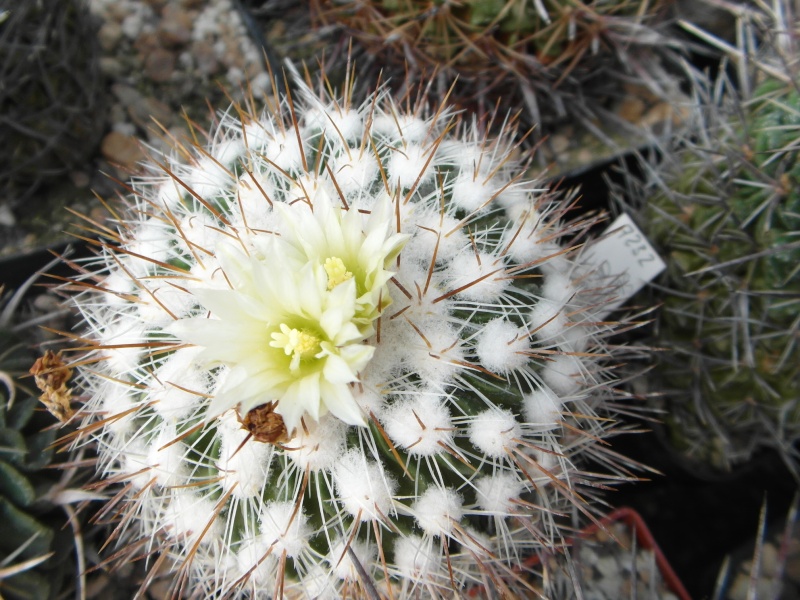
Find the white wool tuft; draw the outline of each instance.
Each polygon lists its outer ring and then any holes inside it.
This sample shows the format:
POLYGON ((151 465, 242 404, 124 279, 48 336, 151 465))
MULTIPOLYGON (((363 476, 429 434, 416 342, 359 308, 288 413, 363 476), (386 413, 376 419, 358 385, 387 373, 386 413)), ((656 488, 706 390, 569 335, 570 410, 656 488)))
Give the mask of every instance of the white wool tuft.
POLYGON ((265 587, 274 583, 278 558, 275 553, 275 549, 266 544, 262 535, 244 542, 240 547, 236 555, 239 577, 248 577, 250 582, 260 587, 265 587))
POLYGON ((274 449, 272 445, 259 442, 251 438, 246 442, 248 438, 248 433, 239 422, 235 411, 230 410, 221 419, 219 431, 221 441, 220 456, 217 464, 222 478, 221 485, 226 492, 232 490, 232 494, 239 498, 252 498, 262 495, 274 449))
MULTIPOLYGON (((371 384, 371 379, 367 370, 361 373, 361 381, 353 390, 353 397, 365 415, 369 416, 370 412, 378 416, 382 412, 386 399, 376 386, 371 384)), ((368 365, 368 369, 372 365, 368 365)))
POLYGON ((266 173, 258 171, 247 171, 239 179, 236 188, 236 194, 241 210, 248 222, 262 214, 271 212, 270 200, 276 199, 276 192, 275 187, 266 173))
POLYGON ((553 273, 548 275, 545 279, 541 289, 541 293, 543 297, 556 303, 565 303, 569 301, 576 292, 575 288, 569 276, 563 273, 553 273))
POLYGON ((452 324, 434 315, 419 322, 413 321, 417 329, 405 322, 399 324, 405 326, 406 332, 403 341, 408 345, 404 349, 406 356, 408 370, 419 375, 423 381, 434 383, 436 387, 441 387, 451 382, 456 373, 465 368, 460 362, 464 361, 464 351, 463 342, 452 324))
POLYGON ((529 315, 530 323, 530 329, 537 338, 541 340, 553 340, 564 334, 568 325, 568 319, 563 311, 563 304, 547 299, 540 299, 531 311, 529 315))
POLYGON ((324 201, 330 198, 338 198, 336 191, 331 182, 311 174, 305 174, 298 177, 292 182, 291 187, 288 191, 286 197, 286 201, 293 204, 294 209, 303 210, 309 210, 308 202, 315 203, 313 202, 324 201), (301 199, 304 202, 294 202, 301 199))
MULTIPOLYGON (((534 263, 541 266, 551 262, 565 267, 561 272, 566 272, 570 267, 562 255, 556 256, 562 249, 554 238, 550 238, 553 234, 552 224, 545 223, 543 216, 537 211, 533 210, 529 213, 524 213, 522 219, 515 220, 505 229, 501 242, 501 247, 506 250, 509 257, 518 264, 530 264, 534 263)), ((548 272, 559 273, 557 269, 548 272)))
POLYGON ((478 302, 490 302, 497 301, 510 284, 510 280, 506 278, 503 260, 482 252, 476 256, 474 252, 463 252, 454 258, 448 267, 447 272, 450 281, 449 286, 452 291, 464 287, 457 295, 457 297, 478 302))
POLYGON ((120 472, 126 476, 126 479, 131 485, 134 490, 138 491, 143 489, 149 485, 154 476, 148 464, 148 451, 144 443, 137 440, 126 445, 120 449, 120 472))
POLYGON ((402 188, 410 188, 419 179, 421 183, 427 181, 433 174, 432 161, 429 161, 430 152, 418 145, 410 145, 403 149, 395 149, 388 162, 388 174, 389 180, 392 184, 396 183, 402 188))
POLYGON ((302 509, 298 511, 294 502, 272 502, 265 505, 260 515, 261 531, 265 543, 273 547, 273 551, 279 557, 284 551, 289 557, 297 558, 306 547, 312 532, 307 522, 307 517, 303 514, 302 509))
POLYGON ((297 428, 295 437, 289 442, 285 444, 287 455, 303 470, 314 472, 331 469, 345 448, 346 426, 342 421, 329 414, 321 417, 317 423, 312 419, 304 419, 302 424, 297 428))
POLYGON ((139 317, 142 322, 151 325, 164 326, 188 314, 196 301, 193 297, 177 287, 162 280, 153 283, 152 287, 140 291, 138 295, 139 301, 136 306, 139 317))
POLYGON ((180 205, 184 195, 188 194, 184 187, 171 177, 160 184, 156 192, 156 198, 158 203, 166 209, 171 211, 180 205))
POLYGON ((174 491, 171 499, 166 509, 165 519, 168 524, 168 534, 182 541, 188 546, 195 544, 199 539, 201 544, 208 545, 220 540, 222 529, 222 525, 215 510, 215 503, 202 497, 187 489, 179 488, 174 491))
POLYGON ((178 438, 174 425, 164 424, 158 435, 151 443, 149 447, 147 462, 151 469, 151 474, 155 476, 158 484, 164 487, 180 486, 186 483, 188 473, 186 455, 189 448, 182 442, 174 442, 178 438))
POLYGON ((119 307, 123 307, 128 305, 127 300, 120 295, 123 294, 133 294, 137 288, 133 283, 128 275, 121 270, 115 269, 102 281, 102 287, 111 292, 103 295, 103 299, 108 306, 119 307))
POLYGON ((450 261, 471 245, 469 239, 462 229, 458 227, 459 221, 450 215, 440 215, 438 211, 430 209, 420 214, 415 225, 414 236, 407 245, 403 255, 404 260, 410 253, 411 257, 427 269, 435 249, 436 253, 436 262, 442 264, 450 261))
POLYGON ((106 421, 105 428, 116 435, 122 435, 132 432, 136 411, 131 411, 137 404, 135 400, 137 394, 135 388, 124 383, 112 380, 106 380, 101 383, 96 397, 102 398, 102 407, 103 417, 106 421), (129 412, 125 416, 117 418, 114 417, 129 412))
POLYGON ((362 134, 363 130, 363 116, 356 110, 349 109, 344 111, 334 110, 328 111, 328 127, 333 127, 335 131, 329 131, 328 136, 333 139, 339 137, 345 141, 358 141, 362 134))
POLYGON ((427 489, 416 501, 411 507, 411 511, 415 518, 417 524, 426 534, 431 536, 446 537, 452 534, 455 522, 460 522, 463 515, 462 498, 452 489, 433 486, 427 489))
POLYGON ((587 328, 579 325, 573 325, 566 328, 561 337, 558 341, 559 347, 568 352, 581 353, 586 351, 589 345, 590 338, 587 328))
POLYGON ((138 365, 144 350, 139 344, 145 343, 145 331, 135 319, 127 319, 111 325, 99 334, 99 341, 101 346, 109 346, 101 351, 106 358, 102 363, 109 370, 112 375, 124 375, 134 370, 138 365))
POLYGON ((442 566, 442 559, 438 542, 433 542, 431 538, 424 538, 414 535, 399 538, 394 545, 395 562, 398 570, 401 575, 411 580, 428 580, 433 575, 440 571, 442 566))
POLYGON ((259 121, 252 121, 243 126, 243 141, 246 142, 248 148, 253 151, 259 151, 268 145, 269 141, 273 138, 269 132, 274 131, 275 125, 271 119, 265 122, 259 121))
POLYGON ((581 359, 571 355, 557 355, 545 364, 542 374, 542 378, 552 390, 561 396, 568 396, 574 393, 581 387, 582 379, 581 359))
POLYGON ((348 513, 361 521, 382 520, 390 515, 393 510, 393 496, 397 487, 395 480, 388 474, 384 472, 381 466, 374 462, 368 462, 366 458, 360 451, 354 449, 339 458, 333 468, 333 477, 336 489, 336 495, 348 513))
POLYGON ((363 117, 359 111, 351 109, 343 110, 333 104, 325 108, 313 108, 306 110, 303 119, 306 128, 315 132, 325 132, 326 138, 331 142, 358 141, 362 134, 364 123, 363 117))
POLYGON ((517 326, 512 322, 502 317, 498 317, 486 324, 478 335, 475 349, 479 360, 482 366, 492 372, 503 375, 515 370, 523 368, 528 362, 528 357, 526 353, 530 351, 530 345, 526 330, 517 326))
POLYGON ((497 516, 510 515, 516 512, 517 506, 513 501, 519 499, 526 486, 512 473, 497 473, 497 474, 481 477, 475 483, 477 494, 477 504, 482 509, 497 516))
POLYGON ((298 171, 302 166, 303 162, 303 147, 298 143, 297 130, 293 127, 284 132, 276 132, 272 138, 268 143, 264 152, 266 159, 284 171, 298 171))
POLYGON ((453 426, 447 406, 438 394, 421 394, 409 399, 400 401, 386 410, 382 420, 387 433, 394 444, 408 451, 411 455, 429 456, 446 452, 445 447, 451 444, 453 426))
POLYGON ((130 266, 132 267, 133 275, 137 276, 145 274, 153 268, 152 260, 163 262, 169 260, 171 253, 171 245, 174 240, 174 235, 165 223, 155 218, 151 218, 141 223, 136 229, 124 247, 132 254, 148 257, 151 261, 133 257, 130 266))
POLYGON ((375 117, 372 126, 373 131, 378 134, 389 137, 394 138, 398 137, 407 143, 420 143, 427 137, 430 127, 426 121, 413 115, 401 114, 382 114, 375 117))
POLYGON ((333 545, 329 554, 328 559, 332 572, 341 580, 352 581, 359 580, 359 575, 348 551, 348 547, 355 554, 357 561, 369 571, 369 566, 374 560, 374 550, 368 545, 359 541, 354 541, 350 542, 349 546, 342 540, 338 540, 333 545))
POLYGON ((534 425, 540 430, 554 429, 561 419, 562 403, 559 397, 551 390, 547 387, 543 387, 532 392, 523 397, 523 415, 527 423, 534 425))
POLYGON ((197 355, 202 351, 198 348, 186 348, 175 351, 153 374, 162 385, 151 393, 150 400, 157 400, 154 408, 162 417, 168 420, 175 421, 185 418, 203 402, 202 395, 206 393, 207 387, 202 371, 196 362, 197 355))
POLYGON ((481 209, 485 211, 496 190, 495 184, 491 181, 485 181, 486 175, 481 173, 475 174, 469 169, 460 173, 452 184, 452 200, 454 204, 468 213, 472 213, 481 209))
POLYGON ((412 115, 407 114, 397 115, 396 123, 399 127, 400 134, 406 142, 415 143, 420 143, 427 137, 431 128, 429 124, 424 120, 412 115))
POLYGON ((198 245, 203 251, 213 252, 219 242, 227 237, 220 232, 221 224, 213 217, 204 213, 189 213, 182 218, 179 224, 180 230, 180 234, 177 235, 176 240, 181 251, 187 255, 191 254, 192 250, 197 251, 198 245))
POLYGON ((441 159, 463 171, 474 173, 476 169, 480 168, 485 171, 490 161, 489 157, 485 155, 481 146, 471 141, 453 140, 444 140, 440 143, 438 154, 441 159))
POLYGON ((531 186, 531 182, 519 181, 507 185, 498 195, 498 202, 506 211, 506 217, 513 222, 517 222, 529 216, 533 218, 534 222, 538 220, 541 216, 534 207, 535 203, 535 194, 548 191, 546 188, 539 188, 531 186))
POLYGON ((494 408, 475 415, 469 425, 469 438, 471 443, 489 458, 501 458, 508 455, 509 451, 518 444, 514 439, 519 439, 521 434, 520 426, 511 412, 503 409, 494 408))
POLYGON ((231 183, 231 173, 214 159, 208 156, 201 156, 194 165, 188 167, 183 179, 188 189, 198 196, 206 200, 212 199, 221 192, 225 190, 231 183))
POLYGON ((211 153, 215 160, 224 167, 230 167, 234 166, 238 158, 241 157, 245 149, 243 142, 239 139, 222 140, 213 146, 211 153))
POLYGON ((377 161, 370 150, 362 152, 358 149, 352 148, 349 154, 343 151, 333 162, 332 171, 337 185, 345 196, 351 196, 359 192, 364 192, 369 190, 370 183, 374 181, 379 172, 377 161))

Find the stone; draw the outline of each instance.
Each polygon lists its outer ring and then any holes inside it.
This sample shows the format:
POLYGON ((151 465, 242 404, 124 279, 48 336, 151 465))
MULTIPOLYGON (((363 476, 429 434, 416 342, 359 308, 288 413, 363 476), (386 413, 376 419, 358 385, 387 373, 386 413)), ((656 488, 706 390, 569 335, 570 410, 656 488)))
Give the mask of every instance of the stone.
POLYGON ((167 82, 172 76, 174 70, 176 59, 174 53, 162 48, 157 48, 147 55, 144 62, 144 75, 155 82, 167 82))
POLYGON ((142 94, 132 86, 120 83, 116 83, 111 86, 111 90, 114 95, 125 108, 135 104, 141 100, 142 94))
POLYGON ((128 106, 128 114, 133 122, 143 129, 147 129, 153 126, 155 121, 165 126, 169 126, 173 118, 173 113, 169 106, 154 97, 140 97, 138 101, 128 106))
POLYGON ((186 44, 191 40, 192 22, 192 13, 177 5, 170 3, 165 6, 162 13, 162 19, 157 30, 157 34, 162 45, 168 48, 176 48, 186 44))
POLYGON ((117 21, 106 21, 100 28, 98 32, 98 39, 101 47, 104 51, 109 52, 113 51, 121 39, 123 35, 122 27, 117 21))
POLYGON ((647 108, 643 100, 637 97, 627 97, 620 106, 618 112, 619 116, 628 122, 636 124, 640 122, 647 108))
POLYGON ((550 144, 553 152, 559 154, 567 151, 570 145, 570 141, 566 135, 559 134, 555 134, 550 137, 550 144))
POLYGON ((87 188, 90 182, 90 178, 88 174, 84 171, 79 171, 70 171, 68 175, 69 175, 70 179, 75 187, 80 188, 87 188))
POLYGON ((104 56, 100 58, 100 70, 106 77, 118 78, 124 75, 124 68, 121 62, 116 58, 109 56, 104 56))
POLYGON ((134 170, 139 162, 144 158, 144 153, 137 139, 131 136, 125 135, 117 131, 112 131, 103 138, 101 145, 101 152, 105 159, 114 165, 122 167, 127 170, 134 170))
POLYGON ((219 71, 220 65, 213 47, 211 43, 206 40, 200 40, 193 43, 191 47, 191 55, 199 72, 206 76, 211 76, 215 74, 219 71))
POLYGON ((139 55, 145 59, 149 54, 158 49, 161 48, 161 43, 158 36, 155 31, 144 32, 136 38, 132 46, 138 51, 139 55))

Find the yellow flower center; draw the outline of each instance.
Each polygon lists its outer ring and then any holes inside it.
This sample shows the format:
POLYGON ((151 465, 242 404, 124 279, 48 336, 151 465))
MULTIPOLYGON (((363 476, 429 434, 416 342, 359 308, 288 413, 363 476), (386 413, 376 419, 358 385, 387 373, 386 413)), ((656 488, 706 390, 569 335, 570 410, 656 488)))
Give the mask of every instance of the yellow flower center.
POLYGON ((341 283, 353 277, 353 273, 348 271, 342 259, 335 257, 331 257, 326 259, 324 266, 328 279, 327 290, 331 290, 341 283))
POLYGON ((283 349, 287 356, 291 355, 292 359, 290 365, 290 370, 296 370, 299 366, 300 360, 304 358, 308 358, 317 354, 320 348, 320 339, 312 333, 292 328, 285 324, 280 324, 280 332, 275 332, 271 334, 272 340, 270 344, 271 347, 283 349))

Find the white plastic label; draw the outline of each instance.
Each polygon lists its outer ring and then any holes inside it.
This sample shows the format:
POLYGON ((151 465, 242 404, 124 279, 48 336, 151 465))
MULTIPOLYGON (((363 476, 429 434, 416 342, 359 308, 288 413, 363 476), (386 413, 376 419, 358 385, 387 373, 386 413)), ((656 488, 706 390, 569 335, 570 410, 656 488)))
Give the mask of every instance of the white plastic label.
POLYGON ((595 267, 597 276, 605 278, 618 276, 615 280, 614 300, 603 307, 600 318, 615 310, 666 268, 665 264, 641 231, 627 214, 622 214, 607 228, 603 238, 588 248, 582 257, 586 263, 595 267))

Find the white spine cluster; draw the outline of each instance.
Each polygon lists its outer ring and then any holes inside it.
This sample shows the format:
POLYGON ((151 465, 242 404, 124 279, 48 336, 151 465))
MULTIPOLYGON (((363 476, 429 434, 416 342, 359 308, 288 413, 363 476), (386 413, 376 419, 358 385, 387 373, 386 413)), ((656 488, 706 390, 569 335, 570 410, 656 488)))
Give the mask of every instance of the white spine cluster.
POLYGON ((153 165, 151 176, 134 182, 135 195, 114 244, 107 244, 77 301, 94 344, 81 371, 88 436, 98 442, 103 476, 124 485, 126 535, 156 550, 165 535, 169 553, 195 590, 258 597, 339 597, 383 589, 396 598, 417 595, 450 597, 453 591, 484 585, 528 597, 540 584, 515 570, 521 559, 562 544, 555 515, 581 499, 572 491, 589 477, 579 470, 580 457, 606 435, 611 416, 604 402, 608 380, 598 356, 607 353, 585 297, 588 275, 565 244, 566 218, 558 199, 519 177, 511 125, 493 142, 446 110, 404 112, 381 90, 358 106, 346 99, 318 96, 299 82, 293 107, 287 99, 259 115, 233 110, 223 115, 208 147, 184 147, 179 158, 166 158, 168 173, 153 165))

